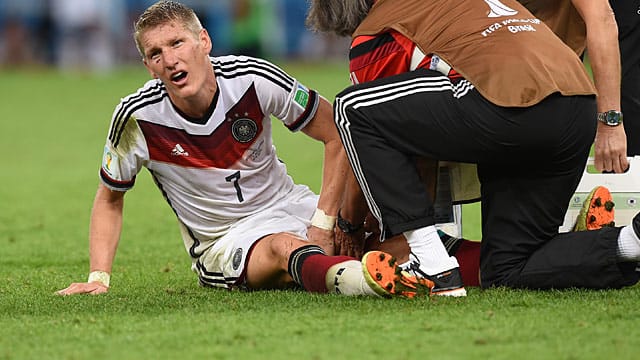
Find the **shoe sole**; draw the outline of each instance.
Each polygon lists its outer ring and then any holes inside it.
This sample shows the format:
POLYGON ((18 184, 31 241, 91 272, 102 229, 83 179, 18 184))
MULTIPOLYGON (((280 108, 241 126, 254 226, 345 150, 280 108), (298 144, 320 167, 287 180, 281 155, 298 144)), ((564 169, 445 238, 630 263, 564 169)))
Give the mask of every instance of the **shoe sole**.
POLYGON ((580 231, 597 230, 606 227, 611 227, 615 226, 614 215, 615 214, 614 207, 615 205, 610 192, 605 186, 598 186, 592 190, 583 204, 574 227, 573 231, 580 231))
POLYGON ((428 296, 434 284, 429 280, 415 277, 406 272, 402 271, 397 265, 396 259, 389 254, 381 251, 369 251, 362 257, 363 271, 366 281, 373 290, 379 295, 385 297, 392 297, 396 296, 410 298, 424 296, 428 296))
POLYGON ((459 268, 456 268, 428 277, 434 284, 431 294, 437 296, 463 297, 467 295, 466 290, 463 285, 459 268))
POLYGON ((466 289, 464 287, 455 289, 450 290, 446 290, 437 292, 432 292, 432 295, 437 296, 461 297, 466 297, 467 295, 466 289))

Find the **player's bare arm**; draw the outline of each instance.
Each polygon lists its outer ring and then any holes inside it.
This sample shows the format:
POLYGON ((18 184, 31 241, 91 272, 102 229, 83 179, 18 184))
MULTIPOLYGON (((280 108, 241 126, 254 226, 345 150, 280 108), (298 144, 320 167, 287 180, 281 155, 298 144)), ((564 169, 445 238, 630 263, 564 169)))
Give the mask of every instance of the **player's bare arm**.
MULTIPOLYGON (((318 209, 323 211, 327 216, 336 217, 341 203, 344 190, 346 174, 351 171, 351 169, 338 133, 333 121, 333 110, 331 104, 325 99, 321 97, 316 115, 302 131, 309 136, 324 143, 324 159, 320 197, 318 203, 318 209)), ((316 226, 310 227, 308 235, 310 240, 317 243, 325 249, 329 253, 333 253, 333 244, 334 234, 332 226, 322 229, 316 226)))
POLYGON ((73 283, 68 287, 57 292, 60 295, 69 295, 86 293, 91 294, 98 294, 107 292, 109 287, 108 275, 111 271, 119 240, 122 226, 122 214, 125 192, 113 191, 100 184, 96 193, 91 214, 89 247, 90 257, 90 274, 99 274, 91 282, 73 283), (106 273, 107 279, 103 278, 106 273))
MULTIPOLYGON (((620 111, 620 83, 621 75, 620 58, 618 42, 618 30, 614 14, 607 0, 571 0, 585 22, 587 30, 587 50, 592 69, 595 84, 598 92, 597 99, 597 107, 599 113, 611 110, 620 111)), ((597 170, 604 171, 624 172, 629 166, 626 155, 626 137, 623 124, 614 127, 598 121, 598 129, 595 142, 595 165, 597 170)))

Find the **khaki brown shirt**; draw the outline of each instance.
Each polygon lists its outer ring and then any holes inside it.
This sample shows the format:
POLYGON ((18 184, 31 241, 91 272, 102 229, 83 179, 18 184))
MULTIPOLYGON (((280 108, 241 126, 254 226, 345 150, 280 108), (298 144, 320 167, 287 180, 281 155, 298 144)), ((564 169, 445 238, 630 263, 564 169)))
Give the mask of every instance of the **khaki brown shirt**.
POLYGON ((590 95, 596 93, 591 80, 578 56, 566 45, 539 19, 535 17, 522 5, 515 0, 378 0, 352 36, 373 35, 393 29, 410 38, 426 54, 436 54, 472 83, 486 99, 499 106, 516 107, 527 107, 535 104, 551 94, 558 92, 564 95, 590 95))
POLYGON ((573 5, 571 0, 517 0, 522 4, 536 17, 542 21, 561 39, 579 55, 582 55, 586 47, 586 25, 577 10, 573 5))

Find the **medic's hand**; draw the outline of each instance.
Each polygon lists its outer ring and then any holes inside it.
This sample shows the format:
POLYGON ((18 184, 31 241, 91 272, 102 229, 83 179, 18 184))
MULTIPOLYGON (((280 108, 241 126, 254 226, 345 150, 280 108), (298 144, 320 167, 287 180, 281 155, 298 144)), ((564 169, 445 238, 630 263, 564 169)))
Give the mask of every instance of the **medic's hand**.
POLYGON ((626 135, 622 125, 612 127, 599 122, 594 147, 594 163, 596 170, 603 172, 609 172, 622 173, 628 170, 629 164, 626 152, 627 148, 626 135))
POLYGON ((351 256, 360 259, 364 255, 365 233, 364 228, 359 229, 358 231, 347 233, 337 228, 336 231, 335 250, 337 255, 351 256))

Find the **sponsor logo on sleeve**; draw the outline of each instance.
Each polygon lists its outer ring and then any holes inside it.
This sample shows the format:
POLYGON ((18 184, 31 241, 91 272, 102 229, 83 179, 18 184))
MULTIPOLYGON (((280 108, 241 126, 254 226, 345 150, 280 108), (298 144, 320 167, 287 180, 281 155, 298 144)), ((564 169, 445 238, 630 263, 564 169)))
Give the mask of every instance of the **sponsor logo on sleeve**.
POLYGON ((115 178, 116 174, 115 173, 115 168, 117 161, 118 163, 118 158, 116 154, 112 152, 111 152, 109 148, 105 146, 104 151, 102 163, 102 167, 105 172, 110 176, 114 178, 115 178))
POLYGON ((306 108, 307 105, 309 100, 309 90, 302 85, 298 84, 295 95, 294 100, 295 102, 304 108, 306 108))

